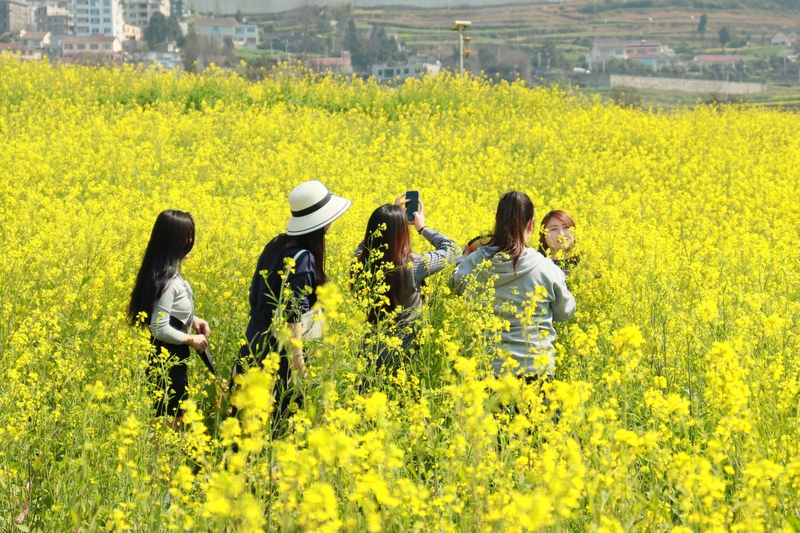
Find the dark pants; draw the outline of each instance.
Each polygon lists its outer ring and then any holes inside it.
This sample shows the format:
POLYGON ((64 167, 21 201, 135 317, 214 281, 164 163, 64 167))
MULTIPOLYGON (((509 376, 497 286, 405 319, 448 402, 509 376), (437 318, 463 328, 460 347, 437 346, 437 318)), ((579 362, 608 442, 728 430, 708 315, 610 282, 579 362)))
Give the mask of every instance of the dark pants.
MULTIPOLYGON (((398 348, 390 349, 385 343, 381 343, 376 347, 377 353, 374 360, 375 370, 375 374, 384 373, 387 375, 395 375, 404 362, 414 363, 415 355, 411 353, 416 334, 412 328, 412 331, 403 336, 401 346, 398 348)), ((362 376, 358 382, 357 389, 360 395, 368 389, 366 376, 362 376)), ((367 346, 366 342, 362 342, 362 353, 367 353, 367 346)), ((371 353, 368 356, 370 365, 373 361, 371 353)))
MULTIPOLYGON (((304 398, 301 392, 289 387, 291 375, 289 361, 286 350, 281 350, 278 370, 273 390, 273 397, 275 405, 272 414, 272 431, 273 439, 277 438, 286 433, 287 423, 294 410, 302 408, 304 403, 304 398)), ((254 336, 251 342, 241 347, 239 355, 234 365, 232 376, 243 373, 248 369, 263 366, 263 361, 269 353, 277 351, 277 342, 274 338, 261 334, 254 336)), ((236 416, 238 410, 233 406, 231 416, 236 416)), ((233 379, 231 379, 231 390, 235 385, 233 379)))
POLYGON ((156 350, 149 355, 147 375, 152 386, 159 395, 154 404, 154 408, 157 416, 169 416, 175 418, 180 417, 184 414, 179 403, 188 397, 186 391, 188 385, 187 366, 186 361, 191 353, 188 345, 175 345, 151 338, 151 343, 156 350), (161 355, 162 347, 166 349, 170 355, 165 362, 161 355))

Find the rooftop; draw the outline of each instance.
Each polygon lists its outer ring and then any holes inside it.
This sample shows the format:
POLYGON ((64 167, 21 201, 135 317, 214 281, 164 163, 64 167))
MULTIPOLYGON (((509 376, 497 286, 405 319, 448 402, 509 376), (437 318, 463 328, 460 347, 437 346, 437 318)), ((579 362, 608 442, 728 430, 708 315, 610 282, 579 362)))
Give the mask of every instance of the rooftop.
POLYGON ((220 18, 198 17, 192 22, 197 26, 225 26, 232 27, 240 24, 233 18, 220 18))
POLYGON ((595 48, 612 48, 627 47, 650 46, 661 46, 661 42, 657 40, 649 40, 645 39, 639 40, 601 40, 599 39, 594 41, 593 46, 595 48))
POLYGON ((329 58, 309 58, 308 60, 310 65, 317 66, 336 66, 345 64, 344 58, 329 58))
POLYGON ((732 54, 730 55, 698 55, 694 57, 693 61, 712 62, 735 62, 747 60, 747 56, 741 55, 732 54))
POLYGON ((62 42, 63 44, 86 43, 113 43, 117 38, 113 36, 104 35, 100 34, 92 34, 87 36, 71 36, 64 38, 62 42))
POLYGON ((42 40, 46 37, 50 35, 50 32, 30 32, 26 31, 25 33, 21 35, 20 39, 29 40, 42 40))

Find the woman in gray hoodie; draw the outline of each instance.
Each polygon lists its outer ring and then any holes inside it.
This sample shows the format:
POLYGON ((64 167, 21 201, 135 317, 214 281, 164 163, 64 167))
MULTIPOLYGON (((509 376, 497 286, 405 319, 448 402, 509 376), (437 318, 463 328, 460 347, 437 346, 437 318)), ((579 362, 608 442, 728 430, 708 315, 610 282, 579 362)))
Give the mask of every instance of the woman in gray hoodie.
POLYGON ((534 230, 534 207, 530 198, 524 193, 511 191, 502 195, 497 209, 494 232, 486 243, 474 252, 460 259, 451 280, 451 285, 460 295, 466 291, 470 277, 474 276, 480 289, 493 281, 494 298, 492 304, 494 313, 508 324, 508 329, 501 330, 501 341, 495 345, 494 374, 499 375, 506 371, 525 377, 552 376, 554 369, 554 344, 556 333, 552 323, 570 320, 576 308, 575 301, 566 284, 565 274, 553 262, 526 244, 534 230), (517 365, 506 365, 509 355, 517 365))

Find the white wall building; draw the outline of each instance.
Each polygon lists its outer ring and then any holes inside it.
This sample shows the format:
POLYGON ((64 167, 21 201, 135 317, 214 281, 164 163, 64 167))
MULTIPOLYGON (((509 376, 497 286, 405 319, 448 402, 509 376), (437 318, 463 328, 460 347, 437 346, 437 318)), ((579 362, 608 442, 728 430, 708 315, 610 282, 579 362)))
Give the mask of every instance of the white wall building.
POLYGON ((33 49, 48 50, 49 52, 51 37, 51 32, 37 32, 22 30, 20 33, 19 44, 22 46, 33 49))
POLYGON ((119 0, 71 0, 70 8, 75 18, 75 34, 79 36, 98 35, 106 35, 115 37, 121 41, 125 39, 122 7, 119 0))
POLYGON ((193 22, 193 26, 194 30, 197 35, 205 35, 215 40, 220 43, 223 43, 230 38, 235 48, 255 48, 259 43, 258 26, 244 23, 238 23, 234 18, 210 18, 198 17, 193 22))
POLYGON ((138 1, 126 1, 123 5, 123 17, 126 24, 139 27, 143 29, 147 27, 150 19, 154 13, 161 12, 165 17, 169 17, 171 13, 171 7, 170 0, 142 0, 138 1))
POLYGON ((410 55, 406 64, 394 66, 389 66, 385 64, 376 64, 371 67, 373 77, 379 81, 387 81, 396 80, 403 81, 408 78, 420 78, 426 75, 436 76, 441 70, 441 62, 437 60, 435 56, 419 57, 415 55, 410 55))

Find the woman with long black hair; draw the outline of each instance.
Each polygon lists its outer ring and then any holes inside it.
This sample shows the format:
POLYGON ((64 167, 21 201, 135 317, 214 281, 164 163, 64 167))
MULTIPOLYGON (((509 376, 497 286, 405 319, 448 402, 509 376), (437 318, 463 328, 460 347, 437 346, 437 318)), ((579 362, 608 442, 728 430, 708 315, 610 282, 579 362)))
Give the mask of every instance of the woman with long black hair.
MULTIPOLYGON (((462 253, 453 240, 426 226, 423 203, 419 201, 419 210, 413 213, 413 221, 408 220, 404 206, 407 202, 401 194, 393 204, 383 204, 373 212, 368 221, 364 239, 356 250, 356 257, 361 266, 359 271, 369 273, 369 279, 374 279, 377 272, 383 270, 388 290, 369 306, 367 314, 370 324, 377 325, 383 318, 391 317, 395 331, 402 340, 401 351, 407 353, 414 338, 413 323, 418 316, 422 307, 421 286, 426 278, 437 273, 462 253), (424 254, 413 253, 409 231, 412 225, 435 249, 424 254)), ((397 352, 377 343, 376 371, 387 365, 394 368, 398 365, 397 352)))
POLYGON ((290 389, 291 377, 304 375, 305 362, 300 343, 303 334, 302 315, 310 310, 317 301, 316 288, 328 282, 325 270, 325 236, 333 221, 340 217, 352 205, 349 200, 333 195, 318 181, 309 181, 294 188, 289 195, 288 200, 292 215, 287 226, 287 231, 273 238, 266 246, 258 260, 249 290, 250 318, 245 334, 246 344, 242 346, 234 368, 234 375, 261 364, 268 353, 275 352, 281 353, 279 369, 274 392, 276 403, 273 422, 276 427, 281 420, 288 416, 292 403, 302 405, 302 397, 297 388, 290 389), (273 322, 277 312, 281 312, 292 335, 288 341, 281 342, 273 322), (286 259, 291 259, 295 265, 285 272, 286 259), (291 297, 286 296, 288 287, 291 297))
POLYGON ((129 304, 127 316, 130 326, 150 326, 151 343, 155 347, 149 358, 148 375, 160 392, 155 404, 157 416, 167 416, 172 418, 171 425, 176 429, 180 424, 183 412, 179 404, 185 398, 188 381, 186 364, 191 348, 201 351, 207 349, 210 330, 208 323, 194 315, 193 291, 181 274, 182 261, 189 256, 195 241, 195 225, 192 216, 188 213, 176 210, 166 210, 158 215, 139 270, 129 304), (161 355, 162 347, 169 353, 167 373, 161 355), (190 326, 197 334, 189 334, 190 326))

